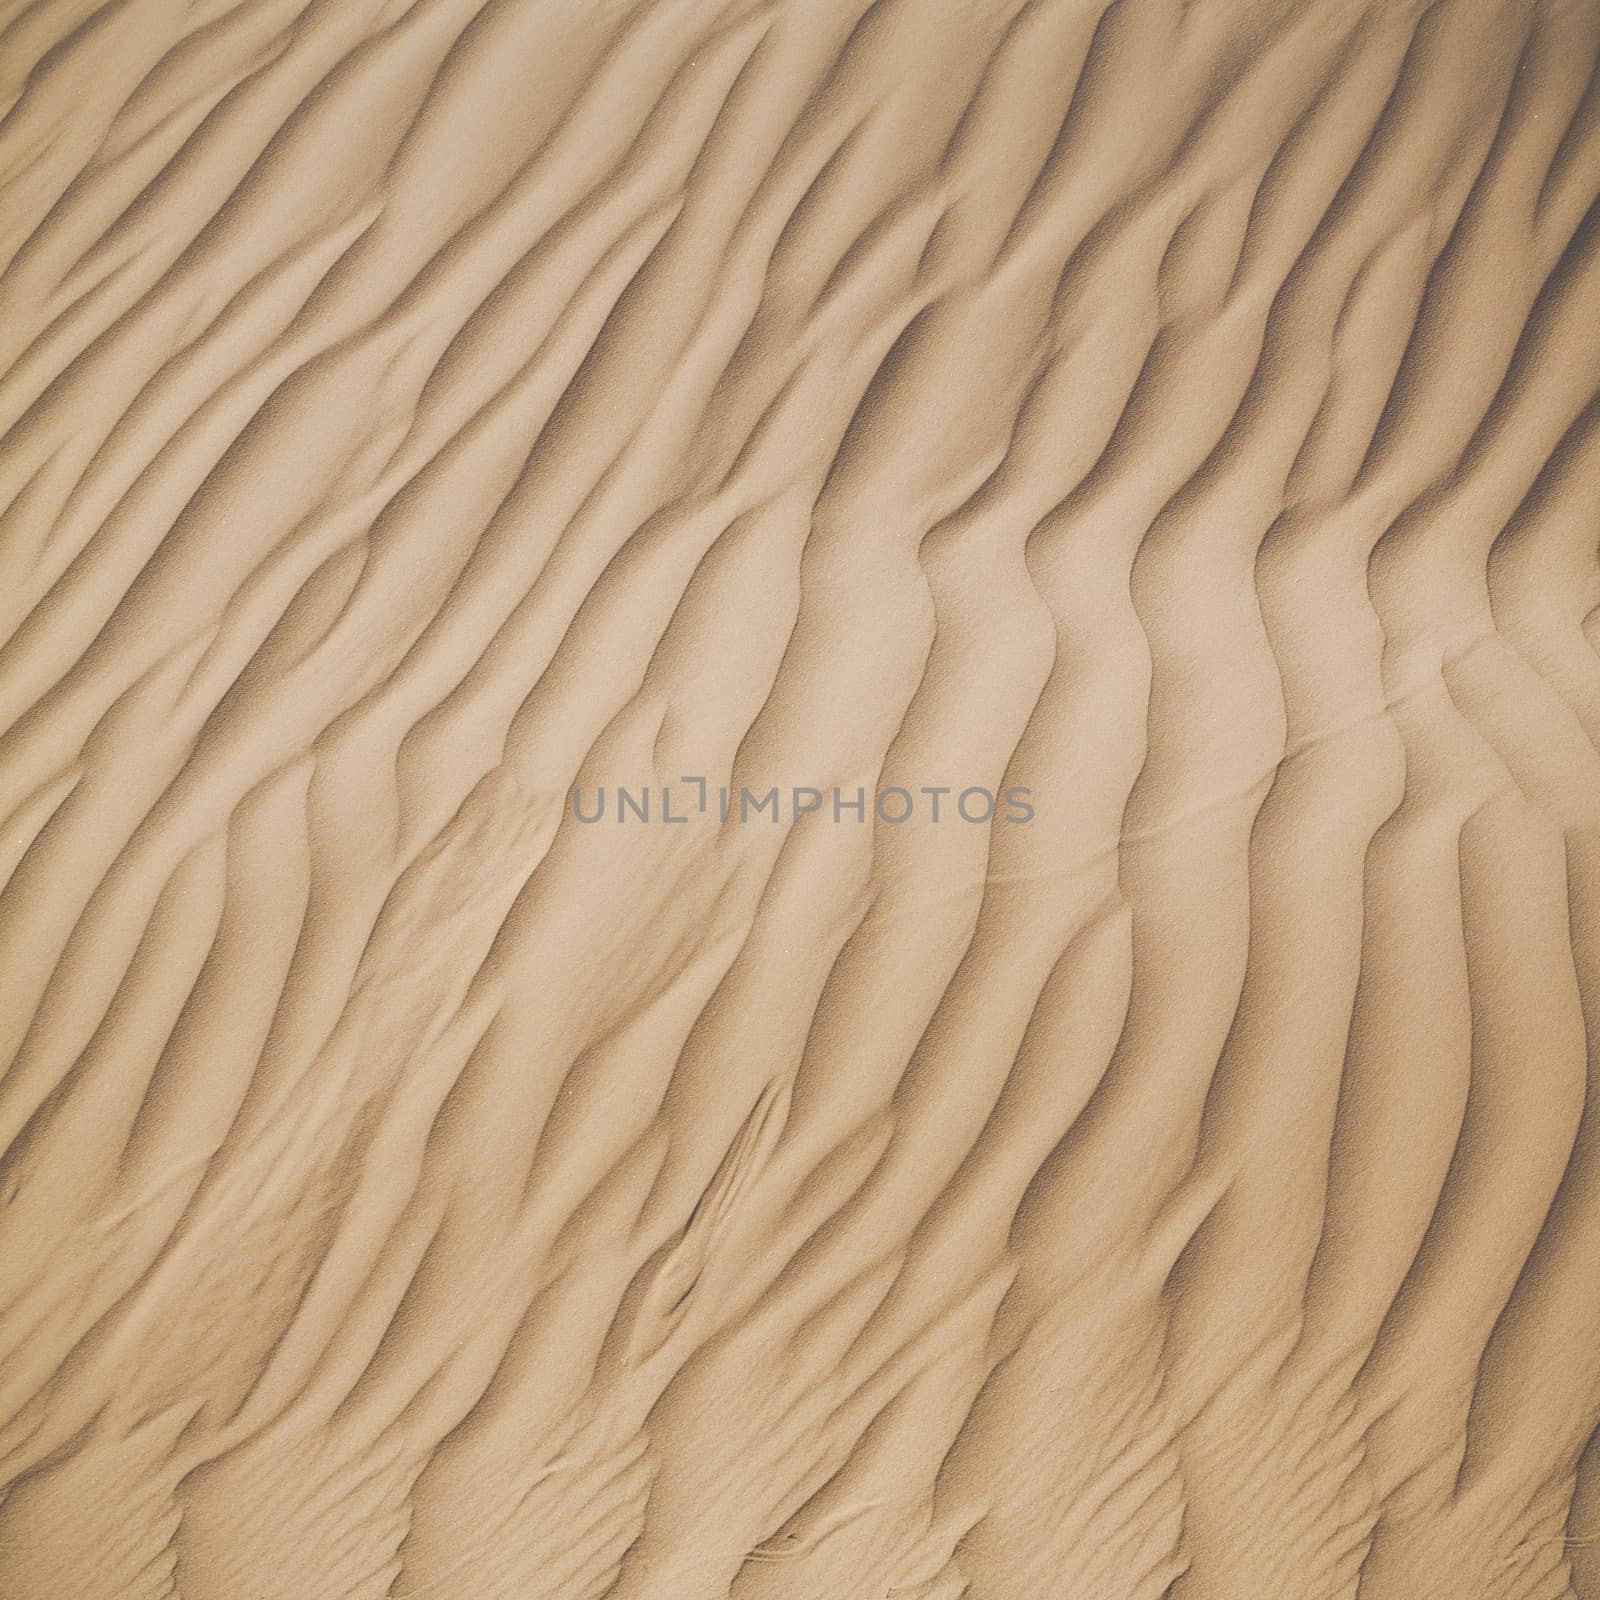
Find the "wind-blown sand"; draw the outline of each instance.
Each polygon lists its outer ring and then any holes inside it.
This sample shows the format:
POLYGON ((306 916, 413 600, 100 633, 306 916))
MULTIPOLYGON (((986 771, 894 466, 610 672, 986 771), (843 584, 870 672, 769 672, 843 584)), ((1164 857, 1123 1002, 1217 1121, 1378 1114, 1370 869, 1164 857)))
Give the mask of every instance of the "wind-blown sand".
POLYGON ((0 1595, 15 1600, 1593 1600, 1600 1589, 1600 39, 1596 0, 221 0, 4 0, 0 121, 0 1595))

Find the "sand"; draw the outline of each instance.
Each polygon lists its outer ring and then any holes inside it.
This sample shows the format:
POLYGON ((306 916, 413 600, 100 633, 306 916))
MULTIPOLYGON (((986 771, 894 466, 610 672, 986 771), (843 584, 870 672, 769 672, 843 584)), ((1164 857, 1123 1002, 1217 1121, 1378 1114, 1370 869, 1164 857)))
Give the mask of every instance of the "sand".
POLYGON ((3 0, 0 64, 0 1597, 39 1600, 1598 1600, 1600 1546, 1600 3, 1571 0, 3 0))

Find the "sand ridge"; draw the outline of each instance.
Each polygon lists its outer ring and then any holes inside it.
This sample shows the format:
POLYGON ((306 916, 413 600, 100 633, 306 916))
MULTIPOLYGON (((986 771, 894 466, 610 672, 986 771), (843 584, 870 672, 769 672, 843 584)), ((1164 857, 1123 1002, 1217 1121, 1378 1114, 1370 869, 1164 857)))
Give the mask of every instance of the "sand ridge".
POLYGON ((1582 1600, 1600 1593, 1600 759, 1600 5, 1560 0, 5 0, 0 39, 0 1586, 4 1600, 1244 1600, 1582 1600), (593 797, 698 785, 712 804, 582 819, 593 797), (971 791, 1031 799, 974 824, 948 807, 971 791), (792 798, 723 816, 718 791, 792 798), (949 793, 898 821, 876 798, 949 793))

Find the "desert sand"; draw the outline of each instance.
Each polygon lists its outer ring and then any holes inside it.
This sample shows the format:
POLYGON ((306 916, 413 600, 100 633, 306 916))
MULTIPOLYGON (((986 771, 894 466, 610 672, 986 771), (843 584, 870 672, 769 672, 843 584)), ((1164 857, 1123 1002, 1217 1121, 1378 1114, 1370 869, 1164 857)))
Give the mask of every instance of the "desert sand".
POLYGON ((0 1597, 41 1600, 1600 1600, 1600 2, 1538 0, 3 0, 0 71, 0 1597))

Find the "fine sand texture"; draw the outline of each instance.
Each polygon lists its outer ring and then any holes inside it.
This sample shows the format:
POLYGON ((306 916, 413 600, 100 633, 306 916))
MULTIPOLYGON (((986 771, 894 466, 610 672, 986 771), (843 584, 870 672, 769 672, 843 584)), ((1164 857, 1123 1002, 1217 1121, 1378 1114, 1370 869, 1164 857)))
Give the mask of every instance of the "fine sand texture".
POLYGON ((0 0, 0 1600, 1600 1600, 1600 0, 0 0))

